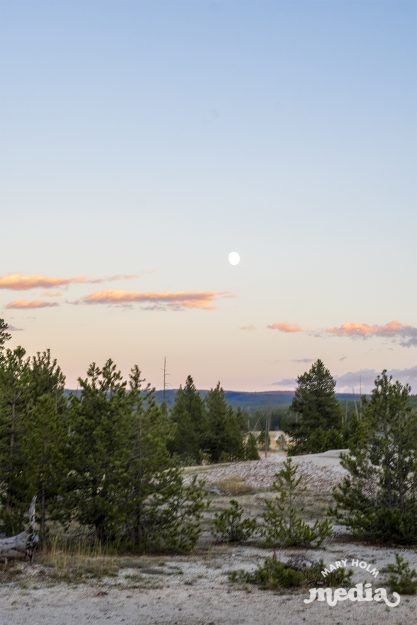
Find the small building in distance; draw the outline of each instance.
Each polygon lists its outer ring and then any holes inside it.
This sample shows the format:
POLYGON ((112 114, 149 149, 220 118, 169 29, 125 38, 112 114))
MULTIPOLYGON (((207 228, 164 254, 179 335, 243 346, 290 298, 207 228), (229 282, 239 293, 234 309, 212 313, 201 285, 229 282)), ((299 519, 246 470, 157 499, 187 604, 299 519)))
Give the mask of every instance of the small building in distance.
MULTIPOLYGON (((281 430, 270 430, 269 433, 269 451, 286 451, 291 440, 291 439, 286 433, 281 430)), ((259 431, 252 431, 252 433, 255 437, 259 448, 262 449, 264 448, 264 439, 263 437, 261 441, 261 436, 265 437, 265 432, 259 431)))

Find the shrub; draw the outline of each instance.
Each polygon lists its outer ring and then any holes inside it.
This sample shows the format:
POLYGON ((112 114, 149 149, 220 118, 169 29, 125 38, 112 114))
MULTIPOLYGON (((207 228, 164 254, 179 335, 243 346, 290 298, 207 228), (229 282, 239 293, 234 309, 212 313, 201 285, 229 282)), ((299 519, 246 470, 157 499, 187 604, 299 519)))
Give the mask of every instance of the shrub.
POLYGON ((234 498, 230 502, 230 507, 221 513, 216 513, 213 522, 213 534, 218 542, 243 542, 252 536, 256 529, 256 520, 252 519, 242 519, 244 513, 243 509, 234 498))
POLYGON ((387 570, 391 574, 388 579, 388 584, 391 592, 397 592, 401 594, 412 595, 417 594, 417 573, 415 569, 411 569, 408 562, 397 553, 395 556, 396 563, 388 565, 387 570))
POLYGON ((229 579, 235 582, 256 584, 262 589, 276 590, 309 586, 343 587, 349 585, 352 574, 352 570, 338 569, 329 574, 324 579, 321 573, 325 566, 324 562, 321 560, 314 562, 290 560, 288 563, 279 562, 275 554, 271 557, 265 559, 263 563, 259 565, 254 572, 234 571, 229 574, 229 579))

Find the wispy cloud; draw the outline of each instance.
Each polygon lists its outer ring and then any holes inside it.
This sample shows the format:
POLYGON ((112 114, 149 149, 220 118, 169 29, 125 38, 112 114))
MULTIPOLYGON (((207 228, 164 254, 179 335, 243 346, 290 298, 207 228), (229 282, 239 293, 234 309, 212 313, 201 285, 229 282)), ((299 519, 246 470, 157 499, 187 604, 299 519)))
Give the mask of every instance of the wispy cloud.
POLYGON ((240 326, 240 330, 247 332, 251 332, 256 330, 256 326, 251 324, 249 325, 244 325, 240 326))
POLYGON ((0 277, 0 289, 17 290, 27 290, 39 288, 49 289, 75 284, 94 284, 103 283, 111 281, 118 281, 135 279, 139 277, 138 275, 130 275, 126 274, 114 275, 102 278, 91 278, 83 276, 77 276, 68 278, 50 277, 39 275, 29 276, 21 274, 9 274, 0 277))
POLYGON ((268 328, 269 329, 278 331, 286 333, 297 333, 302 332, 302 328, 297 325, 284 322, 276 322, 267 326, 268 328))
POLYGON ((326 332, 334 336, 341 337, 368 339, 374 337, 389 338, 398 341, 402 346, 407 347, 417 346, 417 327, 403 324, 400 321, 394 320, 383 325, 347 322, 337 327, 326 328, 326 332))
MULTIPOLYGON (((367 368, 354 371, 350 371, 336 377, 337 389, 339 391, 343 390, 349 392, 354 388, 355 392, 358 392, 361 386, 363 392, 370 392, 374 385, 374 382, 377 376, 381 371, 367 368)), ((399 369, 392 369, 387 372, 392 376, 394 380, 398 380, 403 384, 407 383, 413 388, 414 392, 417 390, 417 366, 399 369)))
POLYGON ((39 300, 16 300, 8 303, 5 307, 7 309, 37 309, 55 307, 59 304, 55 302, 50 302, 39 300))
POLYGON ((301 363, 306 364, 311 363, 313 362, 313 358, 301 358, 297 359, 293 359, 292 362, 301 363))
POLYGON ((283 378, 273 383, 272 382, 272 386, 276 386, 283 387, 286 389, 292 390, 296 387, 297 383, 297 378, 293 378, 289 377, 291 378, 283 378))
POLYGON ((226 292, 189 292, 185 291, 173 292, 136 292, 121 290, 106 290, 93 293, 73 303, 78 304, 102 304, 122 306, 137 303, 145 305, 152 308, 181 310, 184 309, 204 309, 209 310, 214 308, 214 302, 220 298, 225 298, 234 297, 233 294, 226 292))
MULTIPOLYGON (((334 377, 336 381, 336 391, 350 393, 354 392, 358 394, 360 390, 364 393, 370 393, 374 385, 375 380, 381 372, 370 368, 354 371, 350 371, 334 377)), ((413 367, 398 369, 392 369, 387 372, 395 379, 404 384, 409 384, 412 388, 413 392, 417 392, 417 365, 413 367)), ((294 390, 297 385, 297 379, 289 377, 283 378, 271 384, 284 389, 294 390)))
POLYGON ((47 290, 43 292, 40 294, 44 297, 61 297, 65 294, 64 293, 63 291, 51 290, 52 291, 47 290))

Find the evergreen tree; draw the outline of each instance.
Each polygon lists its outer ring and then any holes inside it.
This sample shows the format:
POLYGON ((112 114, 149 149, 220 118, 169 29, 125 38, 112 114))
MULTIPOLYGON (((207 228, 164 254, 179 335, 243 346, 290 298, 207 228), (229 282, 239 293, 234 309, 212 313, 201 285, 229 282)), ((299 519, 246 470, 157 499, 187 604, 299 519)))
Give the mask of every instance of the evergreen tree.
POLYGON ((302 484, 302 476, 298 475, 297 468, 292 462, 290 457, 284 463, 282 469, 276 474, 272 489, 278 493, 273 499, 265 500, 265 510, 262 516, 264 523, 261 530, 266 546, 297 547, 318 547, 331 532, 331 527, 328 520, 318 520, 311 526, 302 519, 303 508, 301 496, 303 491, 302 484))
POLYGON ((0 317, 0 351, 3 350, 4 346, 7 341, 11 339, 11 335, 8 331, 9 327, 7 323, 2 319, 0 317))
POLYGON ((212 462, 239 460, 244 459, 245 450, 244 452, 243 438, 239 423, 235 413, 225 400, 224 396, 224 392, 219 382, 216 387, 208 392, 205 398, 204 403, 207 427, 204 442, 204 448, 212 462))
POLYGON ((23 443, 25 459, 27 486, 30 494, 37 493, 40 513, 39 518, 41 539, 45 534, 46 528, 47 508, 50 518, 61 519, 63 513, 61 499, 68 467, 65 458, 68 440, 67 405, 64 393, 65 387, 65 378, 56 360, 51 358, 50 350, 39 352, 31 359, 29 381, 24 421, 23 443))
POLYGON ((291 406, 291 410, 297 418, 288 430, 292 437, 294 443, 289 449, 290 455, 322 452, 332 448, 340 448, 344 442, 341 432, 342 421, 341 414, 341 408, 335 396, 335 382, 329 371, 319 358, 308 371, 297 378, 298 385, 291 406))
POLYGON ((18 347, 12 350, 8 348, 0 353, 0 524, 0 530, 9 535, 17 532, 22 525, 24 516, 27 509, 27 490, 24 452, 22 446, 30 373, 30 362, 23 347, 18 347))
POLYGON ((203 404, 199 394, 195 387, 192 377, 188 375, 184 388, 180 387, 176 394, 175 402, 170 415, 172 420, 176 425, 174 437, 169 447, 171 452, 177 455, 184 464, 200 464, 202 460, 202 453, 201 449, 204 433, 204 425, 203 404))
POLYGON ((334 493, 336 505, 333 511, 338 521, 351 529, 354 535, 379 542, 417 543, 417 415, 412 409, 409 401, 410 387, 399 382, 393 382, 385 370, 377 378, 370 399, 363 398, 361 416, 356 434, 350 441, 349 453, 342 458, 342 465, 349 472, 334 493))
POLYGON ((79 379, 81 390, 80 396, 72 396, 70 416, 71 440, 70 452, 72 460, 69 489, 67 500, 75 519, 82 525, 93 527, 99 540, 109 541, 117 539, 120 529, 120 497, 122 493, 123 473, 128 458, 126 414, 128 413, 126 383, 110 358, 101 369, 93 362, 89 368, 85 379, 79 379))
POLYGON ((255 436, 251 431, 248 435, 245 445, 245 460, 259 460, 260 457, 255 436))
POLYGON ((145 550, 151 542, 149 538, 150 526, 146 507, 146 503, 152 494, 163 487, 161 478, 155 479, 159 474, 166 475, 166 471, 174 465, 167 448, 168 441, 172 435, 172 428, 167 418, 158 407, 155 400, 155 390, 141 378, 139 367, 134 366, 130 374, 128 401, 127 438, 127 456, 124 469, 123 482, 124 503, 126 531, 126 538, 129 544, 136 550, 145 550))

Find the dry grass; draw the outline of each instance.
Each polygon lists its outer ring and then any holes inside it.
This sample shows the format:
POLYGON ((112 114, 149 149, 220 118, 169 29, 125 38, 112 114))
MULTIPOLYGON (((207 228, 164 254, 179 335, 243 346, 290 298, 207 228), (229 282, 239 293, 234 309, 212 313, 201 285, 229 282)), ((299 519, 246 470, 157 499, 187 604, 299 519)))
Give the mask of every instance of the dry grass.
POLYGON ((217 487, 221 492, 228 496, 232 496, 234 497, 247 494, 252 494, 254 491, 254 489, 246 483, 244 479, 238 476, 232 476, 213 483, 213 486, 217 487))
POLYGON ((37 562, 43 565, 47 568, 47 576, 53 579, 63 581, 70 583, 76 583, 91 579, 106 577, 114 577, 118 575, 119 571, 119 559, 110 553, 98 543, 90 544, 81 538, 77 543, 70 545, 61 542, 58 538, 54 538, 44 550, 37 555, 37 562))

